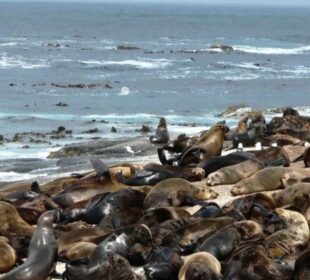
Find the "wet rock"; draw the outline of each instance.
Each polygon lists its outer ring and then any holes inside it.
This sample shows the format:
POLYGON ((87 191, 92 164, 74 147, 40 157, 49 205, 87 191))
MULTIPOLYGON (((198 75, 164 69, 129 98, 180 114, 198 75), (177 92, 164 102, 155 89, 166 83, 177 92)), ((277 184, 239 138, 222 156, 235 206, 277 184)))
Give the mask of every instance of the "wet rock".
POLYGON ((10 87, 17 86, 16 84, 12 83, 9 84, 10 87))
POLYGON ((55 104, 55 106, 64 107, 68 107, 68 104, 63 102, 58 102, 60 103, 55 104))
POLYGON ((52 86, 59 88, 69 88, 86 89, 92 89, 96 87, 102 87, 110 89, 112 88, 112 86, 108 84, 86 84, 82 83, 72 84, 65 84, 51 83, 51 87, 52 86))
POLYGON ((116 133, 117 131, 117 129, 113 126, 111 129, 112 134, 113 133, 116 133))
POLYGON ((29 149, 31 147, 29 145, 26 145, 22 146, 22 149, 29 149))
POLYGON ((99 129, 97 128, 92 128, 94 129, 90 129, 81 133, 85 134, 88 134, 95 133, 99 132, 99 129))
POLYGON ((147 133, 151 132, 151 130, 149 126, 148 125, 144 125, 144 123, 140 129, 137 129, 135 130, 136 132, 147 133))
POLYGON ((51 152, 48 158, 52 159, 55 158, 59 158, 88 155, 88 154, 95 155, 99 155, 103 157, 109 158, 110 157, 123 158, 127 156, 126 147, 129 146, 135 151, 137 151, 136 154, 140 156, 154 154, 154 146, 149 144, 147 137, 140 136, 142 137, 137 137, 118 140, 111 140, 103 139, 88 141, 66 145, 57 151, 51 152))
POLYGON ((243 103, 240 104, 232 105, 228 107, 221 113, 217 116, 224 117, 240 116, 245 115, 244 114, 252 111, 252 109, 245 104, 243 103))
POLYGON ((219 49, 226 52, 234 51, 233 47, 228 45, 213 45, 209 48, 214 49, 219 49))
POLYGON ((135 46, 127 45, 118 45, 116 49, 119 50, 140 50, 140 48, 135 46))

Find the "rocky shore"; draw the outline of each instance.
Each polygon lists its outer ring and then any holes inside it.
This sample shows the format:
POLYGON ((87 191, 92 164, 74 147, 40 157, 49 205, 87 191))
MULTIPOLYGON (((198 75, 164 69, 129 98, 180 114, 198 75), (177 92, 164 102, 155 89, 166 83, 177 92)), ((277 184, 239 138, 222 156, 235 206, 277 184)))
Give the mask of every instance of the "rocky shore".
MULTIPOLYGON (((241 118, 236 128, 228 127, 224 121, 215 124, 209 129, 197 134, 172 136, 169 132, 169 125, 162 117, 156 130, 150 132, 142 127, 148 135, 113 140, 99 139, 69 144, 49 153, 48 160, 25 160, 16 170, 32 165, 51 167, 50 162, 57 167, 54 179, 34 181, 30 180, 2 184, 0 192, 0 236, 0 249, 5 259, 0 259, 0 279, 29 279, 19 277, 29 271, 42 279, 73 279, 227 279, 303 279, 309 277, 308 250, 309 237, 310 153, 310 118, 289 107, 279 111, 283 115, 266 122, 263 112, 254 112, 241 104, 222 113, 223 117, 233 114, 241 118), (47 257, 42 262, 40 256, 44 251, 47 257), (60 169, 67 176, 56 176, 60 169)), ((68 137, 67 129, 60 127, 48 136, 68 137)), ((27 138, 27 133, 15 137, 17 141, 27 138)))

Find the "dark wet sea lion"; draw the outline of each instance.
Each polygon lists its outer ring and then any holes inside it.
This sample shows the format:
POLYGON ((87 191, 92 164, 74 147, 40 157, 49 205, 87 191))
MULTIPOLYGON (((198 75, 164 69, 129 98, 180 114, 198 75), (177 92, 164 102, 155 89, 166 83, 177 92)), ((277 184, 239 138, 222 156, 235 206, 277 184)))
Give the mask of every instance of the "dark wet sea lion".
POLYGON ((188 256, 185 258, 184 263, 179 272, 179 280, 192 280, 196 279, 215 280, 221 278, 221 265, 217 259, 209 253, 205 252, 199 252, 188 256), (189 269, 191 273, 187 273, 189 269))
POLYGON ((147 264, 143 266, 145 273, 148 280, 162 280, 167 279, 178 280, 178 273, 180 269, 183 264, 181 257, 176 252, 171 249, 167 247, 160 247, 154 249, 150 255, 147 260, 147 264))
POLYGON ((205 172, 205 173, 206 178, 209 174, 214 172, 224 167, 233 165, 237 164, 254 157, 255 156, 251 153, 241 152, 236 152, 223 156, 217 156, 211 157, 205 161, 203 161, 196 166, 202 168, 203 168, 205 172))
POLYGON ((294 266, 294 270, 293 279, 296 280, 306 280, 310 279, 310 265, 309 261, 310 257, 310 250, 308 249, 301 254, 300 255, 297 259, 294 266))
POLYGON ((199 201, 217 197, 216 193, 209 189, 195 186, 186 180, 178 178, 173 178, 164 180, 154 186, 148 194, 145 199, 144 204, 144 210, 152 207, 173 206, 177 207, 185 204, 189 199, 199 201))
POLYGON ((181 153, 183 152, 198 142, 199 138, 198 136, 189 137, 184 134, 182 134, 178 136, 177 139, 163 146, 163 150, 166 150, 172 153, 181 153))
POLYGON ((308 147, 304 153, 304 161, 305 167, 310 167, 310 147, 308 147))
POLYGON ((12 234, 15 235, 24 235, 31 236, 34 230, 34 227, 30 225, 22 219, 22 218, 15 207, 9 203, 2 201, 0 203, 0 234, 3 235, 7 236, 12 234))
POLYGON ((215 202, 210 202, 203 206, 197 211, 193 214, 193 217, 210 218, 215 218, 224 215, 221 209, 218 204, 214 203, 215 202))
POLYGON ((143 209, 143 203, 145 199, 146 195, 142 192, 136 190, 130 189, 124 189, 107 195, 101 196, 100 195, 96 197, 87 205, 85 210, 78 215, 78 219, 85 221, 90 224, 99 224, 102 219, 107 215, 112 214, 116 211, 120 209, 131 208, 138 208, 143 209))
POLYGON ((191 181, 200 181, 204 176, 204 170, 200 168, 192 168, 182 167, 167 165, 161 165, 153 163, 148 163, 150 164, 145 165, 143 169, 136 172, 135 176, 131 178, 125 178, 120 172, 118 177, 120 182, 130 186, 149 185, 154 185, 165 179, 172 178, 182 178, 191 181))
POLYGON ((24 264, 21 265, 4 275, 0 277, 0 279, 11 280, 44 280, 48 279, 50 275, 54 272, 57 260, 57 242, 54 235, 53 228, 53 224, 57 217, 55 211, 48 211, 40 216, 39 221, 38 219, 37 227, 31 239, 29 247, 29 251, 27 259, 24 264))
POLYGON ((12 248, 4 238, 0 238, 0 273, 5 273, 11 270, 15 264, 16 260, 17 259, 15 250, 12 248))
POLYGON ((169 140, 169 135, 167 127, 166 120, 164 117, 161 117, 158 125, 156 131, 155 135, 150 137, 150 141, 153 143, 161 143, 159 144, 167 143, 169 140))

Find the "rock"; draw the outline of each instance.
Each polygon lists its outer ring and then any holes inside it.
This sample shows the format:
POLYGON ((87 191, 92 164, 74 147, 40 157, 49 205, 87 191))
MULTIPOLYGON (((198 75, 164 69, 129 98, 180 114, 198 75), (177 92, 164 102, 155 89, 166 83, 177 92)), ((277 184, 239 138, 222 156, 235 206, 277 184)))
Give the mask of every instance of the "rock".
POLYGON ((151 131, 150 127, 148 125, 144 125, 144 123, 140 129, 137 129, 134 131, 138 132, 147 133, 151 131))
POLYGON ((13 83, 10 83, 9 86, 12 87, 17 85, 13 83))
POLYGON ((116 133, 117 131, 117 129, 113 126, 111 129, 112 134, 113 133, 116 133))
POLYGON ((240 104, 232 105, 228 107, 227 108, 226 110, 219 114, 217 115, 220 117, 225 117, 240 116, 244 115, 247 113, 252 111, 252 108, 248 107, 246 104, 242 103, 240 104))
POLYGON ((63 102, 58 102, 60 103, 55 104, 55 106, 66 107, 68 107, 68 104, 63 102))
POLYGON ((234 51, 233 47, 232 47, 228 45, 213 45, 209 48, 214 49, 219 49, 226 52, 234 51))
POLYGON ((119 50, 140 50, 140 48, 135 46, 127 45, 118 45, 116 49, 119 50))
POLYGON ((84 134, 95 133, 99 132, 99 129, 97 128, 92 128, 94 129, 90 129, 86 131, 82 132, 84 134))
POLYGON ((135 154, 143 156, 153 154, 153 156, 155 152, 154 146, 149 143, 147 137, 140 136, 142 137, 137 137, 124 139, 112 140, 102 139, 87 141, 66 145, 57 151, 50 153, 48 157, 50 159, 69 157, 83 156, 92 155, 99 155, 103 157, 110 158, 112 157, 121 158, 128 156, 128 154, 126 151, 126 146, 130 146, 134 151, 140 151, 135 154))
POLYGON ((22 146, 22 149, 29 149, 31 147, 29 145, 26 145, 22 146))
POLYGON ((57 129, 57 133, 61 133, 66 131, 66 128, 63 126, 59 126, 57 129))
POLYGON ((4 136, 2 135, 0 135, 0 142, 3 142, 4 140, 4 136))

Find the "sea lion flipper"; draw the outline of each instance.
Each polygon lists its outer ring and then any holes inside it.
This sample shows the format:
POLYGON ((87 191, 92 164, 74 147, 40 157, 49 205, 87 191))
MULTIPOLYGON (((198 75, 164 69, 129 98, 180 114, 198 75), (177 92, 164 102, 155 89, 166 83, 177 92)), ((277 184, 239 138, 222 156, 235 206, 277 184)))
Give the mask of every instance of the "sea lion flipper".
POLYGON ((100 160, 99 158, 93 156, 89 158, 91 164, 93 168, 99 177, 100 176, 105 176, 109 174, 109 170, 107 165, 100 160))

